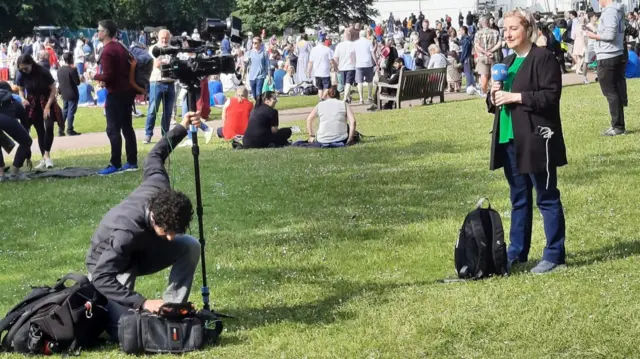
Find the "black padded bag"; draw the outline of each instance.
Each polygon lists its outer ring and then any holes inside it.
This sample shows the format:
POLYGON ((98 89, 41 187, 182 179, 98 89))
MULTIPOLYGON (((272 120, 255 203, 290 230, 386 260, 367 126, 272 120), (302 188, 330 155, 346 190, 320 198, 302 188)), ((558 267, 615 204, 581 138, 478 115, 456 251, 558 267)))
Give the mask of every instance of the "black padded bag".
POLYGON ((171 353, 176 354, 192 352, 202 349, 206 343, 216 343, 223 327, 221 320, 215 313, 204 310, 196 312, 191 303, 181 304, 172 304, 168 303, 163 305, 157 314, 146 311, 131 310, 121 317, 119 321, 118 335, 121 350, 128 354, 159 353, 171 353), (212 324, 213 328, 207 328, 207 324, 212 324))
POLYGON ((484 201, 489 199, 483 198, 477 203, 477 208, 467 215, 460 230, 459 237, 456 243, 454 255, 456 271, 460 279, 481 279, 495 275, 507 275, 507 257, 503 226, 500 216, 489 204, 487 209, 482 208, 484 201))

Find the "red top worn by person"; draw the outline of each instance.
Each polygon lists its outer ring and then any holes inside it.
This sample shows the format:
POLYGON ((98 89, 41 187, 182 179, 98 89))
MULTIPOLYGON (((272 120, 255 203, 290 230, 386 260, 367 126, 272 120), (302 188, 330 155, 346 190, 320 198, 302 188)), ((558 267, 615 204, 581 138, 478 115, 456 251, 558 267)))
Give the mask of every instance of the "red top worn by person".
POLYGON ((129 55, 126 49, 115 40, 105 44, 100 57, 101 73, 94 76, 94 79, 98 81, 104 82, 108 93, 115 93, 131 91, 133 95, 133 89, 130 83, 129 74, 130 72, 129 55))
POLYGON ((253 103, 248 98, 248 90, 243 86, 239 86, 236 90, 236 95, 228 100, 223 109, 223 115, 222 134, 224 138, 228 140, 232 139, 237 135, 244 135, 248 125, 250 113, 253 109, 253 103))

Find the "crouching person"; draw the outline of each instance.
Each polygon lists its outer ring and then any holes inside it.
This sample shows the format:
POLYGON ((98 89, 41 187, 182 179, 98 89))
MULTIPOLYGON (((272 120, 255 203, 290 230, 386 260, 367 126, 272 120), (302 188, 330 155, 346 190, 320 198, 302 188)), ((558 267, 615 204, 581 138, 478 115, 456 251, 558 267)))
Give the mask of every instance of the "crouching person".
POLYGON ((198 239, 184 234, 193 217, 193 205, 185 194, 172 190, 164 164, 170 153, 186 136, 190 124, 200 126, 199 114, 191 112, 186 114, 181 124, 174 127, 149 153, 144 164, 143 182, 125 199, 106 214, 92 238, 91 245, 86 257, 86 264, 90 279, 97 290, 107 297, 110 323, 108 331, 113 340, 117 342, 118 319, 130 309, 147 310, 156 313, 164 303, 184 303, 188 301, 194 275, 200 257, 200 245, 198 239), (162 299, 147 299, 135 291, 134 286, 137 277, 153 274, 171 266, 168 284, 162 299))

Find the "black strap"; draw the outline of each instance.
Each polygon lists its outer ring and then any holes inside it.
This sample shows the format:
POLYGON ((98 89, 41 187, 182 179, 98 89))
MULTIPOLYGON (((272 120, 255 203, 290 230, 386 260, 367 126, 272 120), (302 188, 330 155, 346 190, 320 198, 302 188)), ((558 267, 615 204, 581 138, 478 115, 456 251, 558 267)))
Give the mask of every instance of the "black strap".
POLYGON ((478 260, 475 268, 473 268, 474 272, 473 274, 476 279, 481 277, 487 273, 483 273, 486 269, 486 264, 484 258, 486 255, 486 251, 491 249, 486 247, 487 242, 485 234, 482 227, 482 220, 481 215, 479 209, 470 214, 470 221, 474 237, 475 237, 478 249, 478 260))
POLYGON ((494 262, 496 272, 501 275, 507 275, 507 265, 506 244, 504 240, 504 231, 502 221, 498 213, 491 209, 489 212, 492 228, 492 236, 493 240, 492 247, 492 258, 494 262))
POLYGON ((59 279, 55 286, 56 290, 64 287, 64 283, 68 280, 71 280, 75 282, 80 286, 89 284, 89 281, 87 277, 81 274, 75 273, 70 273, 66 275, 59 279))

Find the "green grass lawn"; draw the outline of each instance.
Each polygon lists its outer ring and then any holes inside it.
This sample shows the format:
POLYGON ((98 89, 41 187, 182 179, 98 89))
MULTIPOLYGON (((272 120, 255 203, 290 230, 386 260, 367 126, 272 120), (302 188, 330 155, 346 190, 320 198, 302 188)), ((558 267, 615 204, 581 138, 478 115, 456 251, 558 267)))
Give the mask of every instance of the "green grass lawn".
MULTIPOLYGON (((561 108, 570 165, 559 170, 559 184, 566 213, 568 269, 541 277, 520 271, 508 278, 496 278, 479 282, 443 284, 438 280, 454 277, 453 250, 461 222, 480 197, 487 196, 502 216, 508 233, 509 224, 508 186, 501 171, 488 171, 492 117, 486 113, 482 99, 358 115, 358 129, 370 138, 353 148, 332 150, 286 149, 236 151, 218 141, 201 147, 201 159, 208 277, 215 309, 238 317, 227 321, 220 345, 189 357, 220 358, 636 358, 640 317, 640 230, 638 205, 640 145, 638 138, 640 108, 634 99, 626 110, 630 135, 610 139, 599 135, 609 124, 607 105, 597 84, 565 88, 561 108)), ((71 271, 84 271, 84 258, 92 234, 104 214, 139 184, 141 172, 99 178, 35 180, 28 183, 7 183, 0 185, 0 209, 0 314, 5 312, 28 292, 30 285, 50 284, 61 275, 71 271)), ((189 149, 179 147, 172 159, 174 186, 194 197, 193 163, 189 149)), ((106 148, 57 152, 56 165, 101 167, 106 148)), ((168 271, 139 279, 137 289, 148 297, 160 297, 168 271)), ((541 257, 544 240, 541 218, 536 208, 530 269, 541 257)), ((115 345, 83 354, 89 358, 120 357, 115 345)), ((191 299, 200 304, 199 286, 202 278, 198 269, 191 299)), ((640 81, 629 81, 629 99, 640 95, 640 81)))
MULTIPOLYGON (((106 117, 104 116, 102 107, 80 107, 76 114, 74 126, 76 131, 81 133, 98 132, 104 132, 106 127, 106 117)), ((300 108, 306 108, 315 106, 318 102, 318 96, 280 96, 278 103, 278 110, 286 110, 300 108)), ((148 105, 137 105, 138 111, 142 112, 145 116, 138 118, 133 118, 134 129, 141 129, 145 127, 148 105)), ((220 120, 222 112, 220 108, 212 107, 211 110, 210 120, 220 120)), ((162 112, 162 105, 160 106, 160 112, 156 117, 156 125, 159 126, 162 112)), ((359 97, 355 91, 353 95, 355 101, 358 101, 359 97)), ((33 128, 31 134, 34 139, 36 134, 33 128)), ((235 95, 233 92, 228 92, 227 97, 235 95)), ((177 112, 181 114, 181 106, 177 112)), ((56 136, 57 134, 57 124, 56 126, 56 136)))

